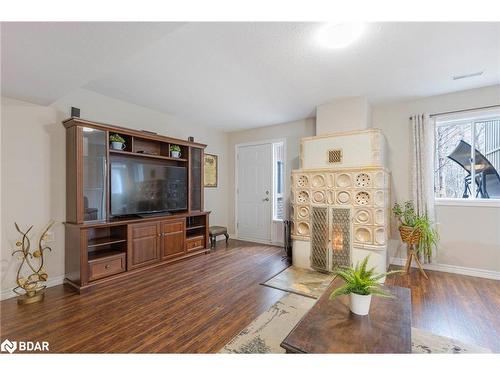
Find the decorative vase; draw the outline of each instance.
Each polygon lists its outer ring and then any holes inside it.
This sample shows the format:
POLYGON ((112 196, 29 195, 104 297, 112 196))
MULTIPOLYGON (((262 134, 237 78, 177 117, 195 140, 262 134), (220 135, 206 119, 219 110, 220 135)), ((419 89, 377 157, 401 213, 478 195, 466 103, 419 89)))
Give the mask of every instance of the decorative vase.
POLYGON ((179 158, 180 156, 180 152, 178 151, 171 151, 171 156, 175 158, 179 158))
POLYGON ((112 149, 117 150, 123 150, 125 148, 125 144, 121 142, 111 142, 111 145, 112 149))
POLYGON ((353 293, 349 293, 350 303, 350 309, 354 314, 361 315, 367 315, 369 312, 371 301, 372 295, 361 295, 353 293))

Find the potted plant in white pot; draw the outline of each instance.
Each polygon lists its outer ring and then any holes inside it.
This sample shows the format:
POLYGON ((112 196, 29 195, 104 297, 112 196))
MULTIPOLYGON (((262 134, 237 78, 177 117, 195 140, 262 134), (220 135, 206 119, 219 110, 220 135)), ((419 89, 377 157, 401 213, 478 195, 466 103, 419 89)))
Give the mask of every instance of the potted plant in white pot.
POLYGON ((330 294, 330 300, 341 295, 349 295, 350 303, 350 309, 354 314, 361 315, 367 315, 370 309, 371 299, 372 295, 393 298, 391 294, 382 289, 380 280, 388 275, 402 272, 398 270, 384 273, 375 273, 375 268, 367 269, 369 255, 360 262, 357 263, 355 268, 351 267, 339 267, 334 273, 346 282, 344 285, 336 289, 330 294))
POLYGON ((176 145, 170 145, 170 149, 171 157, 177 158, 181 157, 180 156, 181 149, 180 146, 176 145))
POLYGON ((115 150, 123 150, 125 147, 125 140, 121 136, 117 134, 114 134, 109 137, 111 144, 111 148, 115 150))

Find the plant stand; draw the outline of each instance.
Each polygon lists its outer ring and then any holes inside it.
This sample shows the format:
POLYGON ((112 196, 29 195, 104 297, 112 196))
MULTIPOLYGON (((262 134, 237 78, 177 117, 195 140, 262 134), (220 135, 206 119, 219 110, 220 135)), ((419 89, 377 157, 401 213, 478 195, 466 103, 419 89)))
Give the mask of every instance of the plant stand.
POLYGON ((416 244, 412 243, 406 243, 407 245, 407 260, 405 266, 405 273, 409 275, 410 271, 412 259, 415 259, 420 271, 427 280, 429 278, 428 277, 423 268, 421 263, 415 250, 416 244))
POLYGON ((401 225, 399 229, 402 241, 407 245, 407 260, 405 266, 405 273, 408 274, 410 273, 411 264, 413 257, 418 265, 420 271, 427 280, 429 278, 423 269, 422 264, 421 264, 416 251, 416 247, 420 241, 421 233, 417 230, 412 227, 401 225))

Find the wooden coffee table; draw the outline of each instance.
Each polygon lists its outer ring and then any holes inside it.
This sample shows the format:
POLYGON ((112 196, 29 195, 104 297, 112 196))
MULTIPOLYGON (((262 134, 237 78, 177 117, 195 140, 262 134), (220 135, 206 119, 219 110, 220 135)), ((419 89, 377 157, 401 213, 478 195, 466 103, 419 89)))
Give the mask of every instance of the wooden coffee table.
POLYGON ((336 278, 316 303, 294 328, 283 341, 280 345, 289 353, 411 353, 411 295, 409 289, 394 286, 383 287, 397 298, 372 297, 370 312, 368 316, 358 316, 349 311, 349 296, 340 296, 333 300, 329 299, 331 292, 343 282, 336 278))

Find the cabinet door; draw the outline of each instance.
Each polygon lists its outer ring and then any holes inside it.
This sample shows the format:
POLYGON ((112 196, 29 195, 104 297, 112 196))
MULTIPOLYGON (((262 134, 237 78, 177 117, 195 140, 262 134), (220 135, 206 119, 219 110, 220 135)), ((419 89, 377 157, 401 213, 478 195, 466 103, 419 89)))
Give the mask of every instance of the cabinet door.
POLYGON ((185 252, 185 220, 184 218, 180 220, 165 221, 161 223, 162 252, 162 259, 168 259, 177 257, 183 255, 185 252))
POLYGON ((107 205, 107 198, 108 194, 107 189, 107 161, 106 157, 107 153, 107 132, 101 130, 89 128, 82 128, 83 178, 83 195, 82 199, 83 205, 83 221, 93 221, 106 219, 107 205))
POLYGON ((203 150, 199 148, 191 147, 190 150, 190 208, 191 211, 201 211, 203 208, 203 198, 202 194, 203 184, 203 150))
POLYGON ((160 255, 160 226, 158 222, 154 222, 150 223, 129 224, 128 233, 128 256, 127 269, 132 269, 148 265, 159 261, 160 255))

